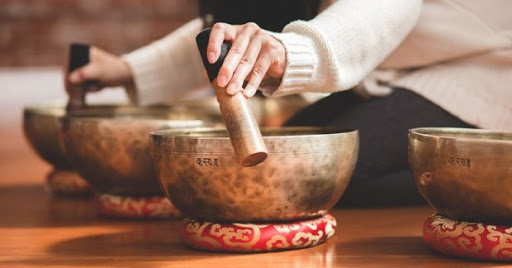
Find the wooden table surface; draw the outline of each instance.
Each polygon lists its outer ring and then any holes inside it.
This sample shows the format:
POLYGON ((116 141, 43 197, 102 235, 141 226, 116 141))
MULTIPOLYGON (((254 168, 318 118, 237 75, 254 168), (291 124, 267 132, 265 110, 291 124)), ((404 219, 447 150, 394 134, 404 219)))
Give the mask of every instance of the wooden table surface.
POLYGON ((204 252, 188 248, 181 243, 177 231, 179 222, 166 220, 152 221, 122 221, 97 217, 94 202, 90 199, 71 199, 52 197, 43 187, 43 180, 50 167, 39 159, 27 146, 19 128, 10 130, 0 132, 0 210, 3 214, 0 218, 0 267, 38 267, 43 266, 66 267, 212 267, 220 268, 233 267, 407 267, 411 266, 436 267, 478 267, 499 265, 491 263, 474 262, 442 256, 431 251, 422 240, 422 223, 433 211, 427 207, 378 208, 362 209, 336 209, 331 212, 339 222, 335 236, 322 245, 307 249, 261 254, 225 254, 204 252))

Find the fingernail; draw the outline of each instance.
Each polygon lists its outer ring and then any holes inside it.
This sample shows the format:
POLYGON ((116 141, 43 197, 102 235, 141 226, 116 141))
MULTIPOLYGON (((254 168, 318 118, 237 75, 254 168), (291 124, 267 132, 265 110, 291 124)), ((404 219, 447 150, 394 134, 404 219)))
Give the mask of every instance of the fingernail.
POLYGON ((232 83, 228 86, 227 91, 227 93, 232 95, 236 93, 237 89, 237 85, 236 83, 232 83))
POLYGON ((209 52, 207 55, 207 56, 209 63, 213 64, 214 62, 215 64, 215 53, 213 52, 209 52))
POLYGON ((226 86, 227 82, 227 77, 223 75, 222 75, 218 77, 217 81, 218 85, 222 87, 226 86))
POLYGON ((252 97, 254 95, 255 91, 254 92, 253 88, 246 88, 243 92, 246 97, 252 97))

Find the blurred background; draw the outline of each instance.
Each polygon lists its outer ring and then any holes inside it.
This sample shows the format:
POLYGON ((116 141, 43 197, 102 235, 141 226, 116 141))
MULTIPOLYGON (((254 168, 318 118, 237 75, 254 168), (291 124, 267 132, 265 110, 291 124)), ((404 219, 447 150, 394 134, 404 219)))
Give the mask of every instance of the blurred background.
POLYGON ((51 66, 61 65, 65 58, 63 51, 70 42, 87 42, 116 53, 125 53, 159 38, 175 29, 198 15, 198 9, 196 1, 186 0, 0 0, 0 7, 0 63, 2 67, 51 66))
MULTIPOLYGON (((0 168, 7 172, 8 166, 7 157, 20 149, 35 158, 24 141, 21 127, 23 106, 51 102, 65 103, 67 98, 64 91, 62 69, 67 59, 66 48, 73 42, 83 42, 95 45, 116 54, 123 54, 162 37, 188 21, 198 16, 197 1, 191 0, 0 0, 0 156, 0 168), (13 135, 19 136, 14 143, 10 138, 8 143, 4 137, 13 135)), ((126 97, 121 89, 112 89, 88 96, 88 102, 126 102, 126 97)))

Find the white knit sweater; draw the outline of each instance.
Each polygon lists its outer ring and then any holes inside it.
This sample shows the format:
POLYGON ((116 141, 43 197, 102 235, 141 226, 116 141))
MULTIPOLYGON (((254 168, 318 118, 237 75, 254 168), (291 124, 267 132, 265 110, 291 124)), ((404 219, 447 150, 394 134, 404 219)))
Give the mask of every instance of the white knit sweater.
MULTIPOLYGON (((405 87, 430 100, 464 121, 482 128, 512 130, 512 0, 424 0, 349 0, 334 2, 311 21, 295 21, 286 26, 282 33, 271 33, 284 45, 287 55, 287 65, 282 80, 271 81, 260 88, 265 95, 275 97, 290 94, 310 92, 334 92, 357 87, 372 95, 387 95, 393 86, 405 87)), ((124 56, 133 71, 139 100, 141 104, 173 101, 194 90, 208 87, 208 82, 202 75, 202 66, 195 42, 195 35, 201 30, 202 22, 197 18, 160 40, 124 56)))

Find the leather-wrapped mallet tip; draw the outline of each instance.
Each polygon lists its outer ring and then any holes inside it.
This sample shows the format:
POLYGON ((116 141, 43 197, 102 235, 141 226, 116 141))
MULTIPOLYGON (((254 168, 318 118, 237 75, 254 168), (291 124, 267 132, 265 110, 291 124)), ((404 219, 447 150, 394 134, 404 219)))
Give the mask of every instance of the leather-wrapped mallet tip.
POLYGON ((207 58, 207 48, 209 41, 211 30, 207 29, 198 34, 196 38, 197 45, 204 65, 212 86, 215 90, 220 110, 230 137, 236 157, 241 166, 246 167, 254 166, 264 161, 267 157, 267 151, 258 124, 250 107, 247 98, 240 92, 236 94, 232 95, 227 94, 225 87, 220 87, 217 82, 216 78, 225 59, 230 47, 230 42, 224 40, 218 60, 214 63, 210 64, 207 58))
POLYGON ((90 60, 90 45, 86 44, 74 43, 70 45, 69 58, 69 67, 68 71, 71 72, 79 68, 88 64, 90 60))
MULTIPOLYGON (((69 73, 73 71, 88 64, 90 60, 90 45, 86 44, 74 43, 70 45, 69 53, 68 72, 69 73)), ((85 107, 85 90, 82 85, 68 85, 67 91, 69 96, 67 105, 65 109, 69 112, 85 107)))
POLYGON ((217 77, 224 60, 231 46, 231 43, 225 40, 221 46, 221 51, 220 55, 218 59, 214 64, 210 64, 207 57, 207 48, 211 31, 211 29, 209 28, 199 33, 196 37, 196 41, 203 63, 208 75, 209 80, 211 82, 217 77))

